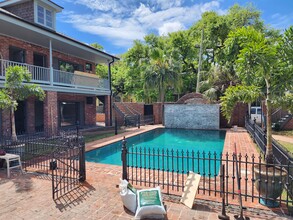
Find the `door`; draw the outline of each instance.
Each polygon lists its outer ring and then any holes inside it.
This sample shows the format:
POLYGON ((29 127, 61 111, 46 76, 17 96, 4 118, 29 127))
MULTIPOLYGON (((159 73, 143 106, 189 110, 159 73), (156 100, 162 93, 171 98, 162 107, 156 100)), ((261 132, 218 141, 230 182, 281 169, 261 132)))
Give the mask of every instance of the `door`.
POLYGON ((26 131, 26 103, 23 101, 18 101, 17 111, 16 109, 15 114, 15 121, 16 133, 19 134, 24 134, 26 131))

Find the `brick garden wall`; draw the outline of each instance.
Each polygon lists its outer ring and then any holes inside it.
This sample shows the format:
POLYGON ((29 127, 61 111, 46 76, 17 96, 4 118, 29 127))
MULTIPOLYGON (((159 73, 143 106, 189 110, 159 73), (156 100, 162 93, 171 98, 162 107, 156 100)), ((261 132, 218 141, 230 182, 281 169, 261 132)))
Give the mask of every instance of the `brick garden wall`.
POLYGON ((285 130, 293 130, 293 118, 282 128, 285 130))

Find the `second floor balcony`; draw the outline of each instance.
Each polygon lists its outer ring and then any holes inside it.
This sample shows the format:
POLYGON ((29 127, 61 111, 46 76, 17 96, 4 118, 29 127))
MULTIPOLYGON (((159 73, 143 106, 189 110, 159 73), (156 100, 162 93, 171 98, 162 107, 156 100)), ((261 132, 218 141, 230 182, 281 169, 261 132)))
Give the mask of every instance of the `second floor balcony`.
POLYGON ((4 86, 6 69, 10 66, 17 66, 15 65, 26 67, 32 75, 32 83, 38 84, 45 90, 65 92, 79 93, 97 95, 110 95, 110 84, 108 79, 99 79, 97 75, 76 71, 73 73, 59 70, 42 67, 37 66, 28 64, 15 62, 7 60, 0 59, 0 88, 4 86))

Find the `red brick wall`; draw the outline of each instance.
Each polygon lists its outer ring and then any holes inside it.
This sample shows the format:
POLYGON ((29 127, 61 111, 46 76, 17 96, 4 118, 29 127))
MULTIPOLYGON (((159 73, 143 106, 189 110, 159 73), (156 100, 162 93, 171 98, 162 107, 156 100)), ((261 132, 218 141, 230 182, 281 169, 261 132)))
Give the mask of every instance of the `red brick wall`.
POLYGON ((229 124, 228 122, 222 114, 221 112, 220 117, 220 127, 222 128, 226 127, 230 127, 234 125, 236 125, 240 127, 244 127, 245 125, 245 117, 248 111, 248 105, 244 103, 238 103, 235 107, 229 124))
POLYGON ((205 100, 202 94, 198 93, 189 93, 185 95, 180 98, 176 103, 177 104, 185 104, 187 100, 192 100, 192 103, 203 103, 201 104, 207 103, 207 100, 205 100))
MULTIPOLYGON (((9 46, 12 46, 24 49, 26 52, 26 63, 34 65, 33 64, 33 56, 34 52, 40 54, 45 55, 47 59, 47 68, 49 65, 49 49, 22 41, 12 38, 0 35, 0 53, 2 54, 3 58, 4 59, 9 60, 9 46)), ((83 65, 84 70, 82 71, 85 71, 85 67, 86 63, 91 63, 92 65, 92 70, 94 74, 95 72, 95 67, 94 63, 75 57, 55 51, 53 49, 53 57, 69 62, 83 65)), ((54 49, 54 44, 53 47, 54 49)))
POLYGON ((32 0, 23 3, 8 7, 5 7, 4 9, 24 19, 25 20, 32 22, 34 22, 34 7, 33 2, 32 0))
POLYGON ((85 120, 85 125, 95 125, 96 123, 96 98, 97 97, 93 96, 82 95, 76 94, 58 93, 58 102, 65 101, 81 102, 84 103, 84 110, 85 116, 84 114, 85 120), (87 104, 86 101, 86 97, 92 97, 93 99, 93 103, 91 104, 87 104))
POLYGON ((136 103, 128 102, 124 102, 124 106, 125 104, 132 112, 134 109, 134 114, 140 113, 138 114, 144 115, 144 103, 136 103))
POLYGON ((153 110, 154 120, 154 124, 161 124, 162 122, 162 103, 153 103, 153 110))
POLYGON ((55 134, 58 129, 58 109, 57 96, 57 92, 47 91, 46 94, 46 96, 44 100, 44 130, 53 134, 55 134))
POLYGON ((283 128, 285 130, 293 130, 293 118, 286 124, 285 125, 283 128))

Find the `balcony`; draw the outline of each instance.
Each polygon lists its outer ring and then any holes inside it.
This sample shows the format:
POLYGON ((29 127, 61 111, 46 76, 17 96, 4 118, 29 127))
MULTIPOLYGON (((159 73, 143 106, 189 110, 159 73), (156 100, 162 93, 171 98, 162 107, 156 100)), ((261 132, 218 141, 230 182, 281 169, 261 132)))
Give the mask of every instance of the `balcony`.
POLYGON ((86 73, 81 72, 77 72, 73 73, 53 69, 53 73, 51 78, 50 68, 42 67, 21 63, 5 60, 0 60, 0 87, 3 87, 5 80, 5 73, 6 69, 10 66, 17 66, 15 65, 26 67, 32 75, 32 83, 38 84, 45 90, 64 92, 70 92, 87 94, 100 95, 110 95, 109 83, 109 79, 101 79, 94 75, 86 73))

